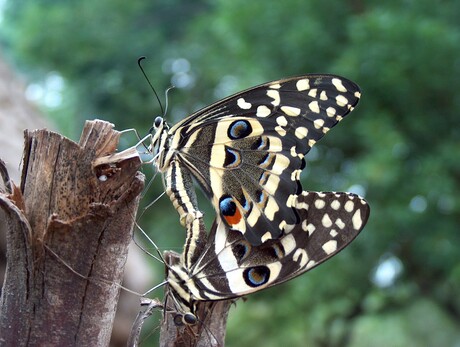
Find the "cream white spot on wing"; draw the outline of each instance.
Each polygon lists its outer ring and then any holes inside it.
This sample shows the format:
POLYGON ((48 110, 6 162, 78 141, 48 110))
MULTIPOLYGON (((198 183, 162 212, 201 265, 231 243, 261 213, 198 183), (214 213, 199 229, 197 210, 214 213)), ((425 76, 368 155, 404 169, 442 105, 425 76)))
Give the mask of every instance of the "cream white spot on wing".
MULTIPOLYGON (((268 201, 264 210, 264 213, 267 218, 271 221, 273 221, 275 213, 279 211, 279 206, 275 199, 274 198, 270 196, 268 199, 268 201)), ((277 177, 277 176, 272 175, 272 176, 277 177)))
POLYGON ((336 109, 332 107, 328 107, 326 110, 326 113, 328 117, 332 117, 335 116, 336 112, 336 109))
POLYGON ((324 200, 320 199, 316 199, 318 200, 315 200, 314 204, 317 209, 321 209, 325 207, 326 204, 324 200))
POLYGON ((296 247, 296 242, 294 236, 291 234, 289 234, 281 238, 281 243, 284 249, 285 255, 286 255, 292 252, 296 247))
POLYGON ((315 225, 314 225, 311 223, 310 222, 307 226, 307 230, 310 236, 311 234, 312 236, 312 234, 316 229, 315 225))
POLYGON ((306 232, 309 230, 307 229, 308 223, 306 219, 304 220, 303 221, 301 225, 302 230, 306 232))
POLYGON ((276 123, 277 121, 278 125, 282 126, 286 126, 288 123, 287 118, 283 116, 280 116, 276 118, 276 123))
POLYGON ((280 177, 276 175, 270 174, 268 177, 268 178, 263 186, 264 190, 266 190, 269 194, 274 195, 275 195, 277 189, 280 181, 280 177))
POLYGON ((359 210, 357 210, 354 214, 352 218, 352 220, 353 226, 355 230, 359 230, 362 226, 363 221, 362 220, 361 215, 361 211, 359 210))
POLYGON ((331 254, 337 250, 337 241, 335 240, 330 240, 323 244, 322 248, 327 255, 331 254))
POLYGON ((278 91, 273 89, 269 89, 267 92, 267 96, 273 99, 273 101, 271 103, 275 106, 279 106, 280 102, 280 96, 278 91))
POLYGON ((342 80, 341 80, 337 78, 333 78, 332 81, 332 83, 336 88, 339 92, 347 92, 347 90, 343 85, 342 80))
POLYGON ((305 250, 301 248, 299 248, 294 252, 293 259, 294 261, 299 263, 300 268, 301 267, 304 267, 307 263, 309 261, 308 256, 305 250))
POLYGON ((252 107, 251 103, 245 101, 245 99, 241 97, 241 98, 238 99, 237 102, 238 107, 242 108, 240 109, 244 109, 246 110, 251 108, 252 107))
POLYGON ((335 238, 338 234, 336 230, 335 229, 331 229, 330 233, 329 233, 331 237, 335 238))
POLYGON ((354 93, 354 95, 355 97, 360 98, 361 97, 361 93, 357 91, 357 92, 354 93))
POLYGON ((256 114, 257 117, 266 117, 270 115, 271 114, 271 110, 266 106, 265 105, 261 105, 257 107, 256 114))
MULTIPOLYGON (((275 161, 272 167, 271 172, 276 175, 281 175, 281 174, 286 168, 290 166, 290 159, 285 156, 281 154, 277 154, 275 158, 275 161)), ((261 165, 258 166, 261 167, 261 165)))
POLYGON ((316 142, 316 141, 312 139, 311 138, 308 142, 309 147, 313 147, 316 142))
POLYGON ((314 260, 310 260, 306 266, 305 269, 308 269, 314 266, 316 263, 314 260))
POLYGON ((327 91, 322 91, 320 94, 320 100, 326 101, 328 98, 326 92, 327 91))
POLYGON ((282 137, 286 135, 286 131, 283 127, 279 126, 277 126, 276 128, 275 126, 275 130, 281 137, 282 135, 282 137))
POLYGON ((298 80, 296 84, 296 87, 298 91, 302 91, 306 90, 310 88, 310 84, 309 79, 300 79, 302 80, 298 80))
POLYGON ((315 98, 316 98, 317 94, 317 90, 318 91, 315 87, 314 89, 312 89, 308 92, 308 96, 315 98))
POLYGON ((281 84, 277 83, 273 84, 268 87, 274 89, 279 89, 281 86, 281 84))
POLYGON ((321 222, 324 227, 328 228, 332 226, 332 222, 328 214, 326 212, 323 217, 321 222))
POLYGON ((285 116, 280 116, 276 118, 276 122, 280 125, 276 127, 275 128, 276 132, 277 131, 280 136, 284 136, 286 135, 286 131, 283 127, 287 125, 288 123, 288 122, 285 116))
POLYGON ((257 208, 252 208, 250 213, 249 214, 246 219, 246 222, 252 227, 254 227, 261 215, 260 210, 257 208))
POLYGON ((305 127, 297 127, 295 131, 295 135, 298 139, 302 139, 306 137, 308 134, 308 129, 305 127))
POLYGON ((261 238, 262 243, 267 241, 271 239, 272 238, 270 232, 267 231, 261 238))
POLYGON ((320 129, 324 124, 324 120, 322 119, 316 119, 313 123, 315 128, 318 129, 320 129))
POLYGON ((336 101, 338 105, 342 107, 348 104, 348 100, 345 96, 341 95, 339 95, 336 97, 336 101))
POLYGON ((333 200, 331 204, 331 208, 335 210, 338 210, 340 207, 341 206, 339 201, 337 200, 333 200))
POLYGON ((294 181, 298 181, 300 178, 301 171, 300 169, 298 170, 294 170, 291 174, 291 180, 294 181))
POLYGON ((290 106, 283 106, 280 108, 282 112, 289 116, 299 116, 301 111, 299 108, 290 106))
POLYGON ((352 212, 354 208, 354 202, 350 200, 349 200, 345 203, 344 207, 347 212, 352 212))
POLYGON ((335 220, 335 224, 341 229, 344 229, 345 225, 345 224, 340 218, 337 218, 336 222, 335 220))
POLYGON ((286 202, 286 206, 289 207, 293 207, 295 205, 296 201, 296 195, 292 194, 290 194, 286 202))
POLYGON ((270 137, 270 142, 269 151, 273 153, 274 152, 279 152, 283 151, 283 145, 282 140, 276 137, 270 137))
POLYGON ((320 111, 319 105, 317 101, 313 101, 309 103, 308 106, 311 111, 315 113, 319 113, 320 111))
POLYGON ((290 150, 290 153, 292 157, 297 157, 298 153, 297 155, 296 149, 296 145, 293 145, 290 150))

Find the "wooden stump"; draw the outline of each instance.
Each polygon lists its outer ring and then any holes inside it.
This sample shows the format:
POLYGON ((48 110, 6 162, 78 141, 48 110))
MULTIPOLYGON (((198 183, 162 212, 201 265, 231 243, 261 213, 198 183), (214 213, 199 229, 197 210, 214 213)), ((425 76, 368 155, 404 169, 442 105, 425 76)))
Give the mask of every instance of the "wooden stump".
POLYGON ((141 162, 135 150, 120 153, 112 156, 118 143, 119 133, 113 130, 113 124, 101 121, 91 121, 86 124, 78 144, 48 130, 26 131, 22 176, 20 188, 12 184, 6 194, 0 194, 0 205, 5 213, 8 225, 7 242, 7 269, 0 304, 0 345, 30 346, 107 346, 109 341, 135 216, 144 181, 143 175, 138 172, 141 162))

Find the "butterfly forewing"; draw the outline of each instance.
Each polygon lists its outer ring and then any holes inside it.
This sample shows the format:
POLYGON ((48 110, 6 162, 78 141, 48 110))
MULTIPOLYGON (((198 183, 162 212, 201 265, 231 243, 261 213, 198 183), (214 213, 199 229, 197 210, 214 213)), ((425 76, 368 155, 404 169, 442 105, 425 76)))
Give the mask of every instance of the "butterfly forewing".
POLYGON ((264 84, 231 96, 199 111, 180 122, 169 130, 171 141, 168 149, 174 159, 180 161, 198 181, 211 200, 216 211, 229 229, 242 233, 250 245, 259 245, 269 240, 279 238, 301 219, 292 204, 294 195, 302 191, 299 179, 300 173, 305 165, 304 156, 316 142, 355 107, 360 97, 359 86, 348 80, 334 75, 307 75, 264 84))

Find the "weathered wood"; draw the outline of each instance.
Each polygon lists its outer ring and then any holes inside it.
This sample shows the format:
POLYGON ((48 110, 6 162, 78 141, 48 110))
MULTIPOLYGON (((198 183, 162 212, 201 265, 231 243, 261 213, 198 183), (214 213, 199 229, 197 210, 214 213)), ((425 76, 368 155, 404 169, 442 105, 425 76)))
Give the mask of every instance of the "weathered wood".
POLYGON ((20 188, 13 185, 12 194, 0 194, 0 205, 6 215, 8 227, 7 240, 7 268, 0 304, 0 345, 24 346, 29 345, 64 346, 108 346, 125 264, 140 193, 143 187, 143 175, 138 173, 141 162, 135 150, 101 159, 115 151, 119 136, 110 123, 99 121, 87 122, 78 144, 48 130, 26 131, 22 176, 20 188))

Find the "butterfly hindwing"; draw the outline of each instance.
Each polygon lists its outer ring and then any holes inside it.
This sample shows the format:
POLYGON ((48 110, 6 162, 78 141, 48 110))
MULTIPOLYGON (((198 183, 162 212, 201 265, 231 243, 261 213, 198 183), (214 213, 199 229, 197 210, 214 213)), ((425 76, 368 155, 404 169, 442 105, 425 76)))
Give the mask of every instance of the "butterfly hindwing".
POLYGON ((207 248, 193 266, 182 274, 179 282, 187 284, 179 290, 188 294, 188 300, 211 300, 226 299, 242 296, 286 281, 314 268, 339 252, 357 236, 367 222, 370 210, 365 200, 353 193, 326 193, 304 192, 296 196, 294 206, 301 221, 293 227, 291 231, 276 240, 270 240, 258 246, 253 246, 238 232, 230 230, 225 223, 217 222, 210 233, 207 248))
POLYGON ((231 96, 201 110, 173 126, 168 132, 170 140, 158 161, 160 169, 164 170, 171 160, 177 160, 199 183, 210 199, 217 213, 229 229, 240 232, 251 245, 259 245, 269 240, 276 239, 289 232, 289 226, 295 225, 300 219, 296 209, 291 207, 293 196, 302 191, 299 179, 300 173, 305 165, 304 156, 316 142, 355 107, 360 97, 359 86, 348 80, 334 75, 308 75, 264 84, 231 96))

